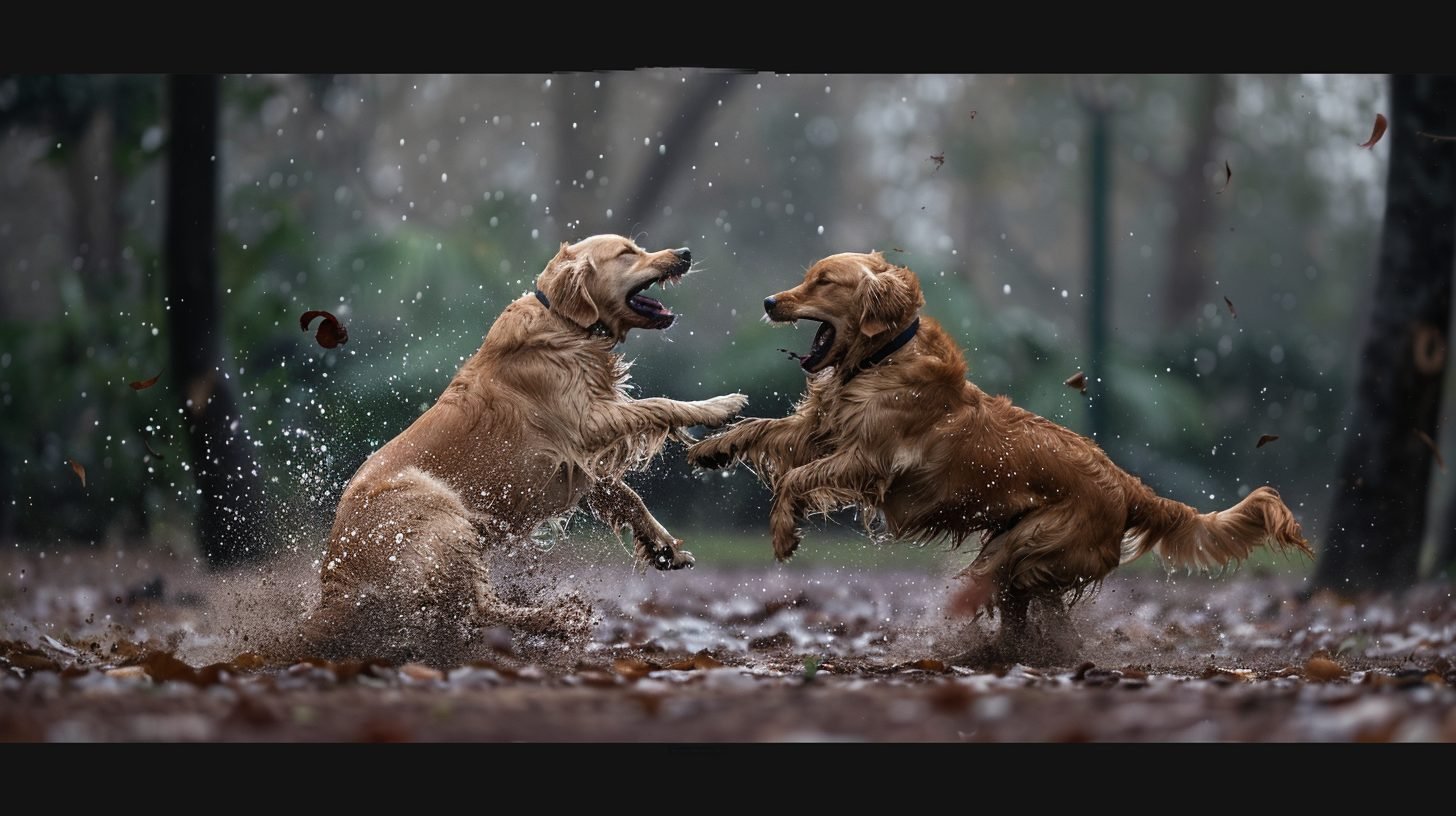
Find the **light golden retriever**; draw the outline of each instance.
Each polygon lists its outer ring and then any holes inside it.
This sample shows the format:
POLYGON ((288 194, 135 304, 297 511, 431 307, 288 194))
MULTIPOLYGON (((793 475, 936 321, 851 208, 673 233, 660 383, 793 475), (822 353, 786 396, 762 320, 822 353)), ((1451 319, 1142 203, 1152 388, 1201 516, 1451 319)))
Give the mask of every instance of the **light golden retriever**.
POLYGON ((767 298, 763 305, 772 321, 816 320, 821 325, 800 365, 810 375, 807 392, 790 416, 777 419, 745 419, 687 449, 689 462, 708 469, 747 463, 774 491, 770 522, 775 556, 787 560, 800 544, 799 517, 858 505, 892 537, 925 541, 948 539, 955 545, 977 532, 983 543, 951 608, 960 613, 1000 612, 1002 637, 1014 644, 1026 635, 1028 606, 1036 599, 1061 612, 1118 566, 1153 550, 1172 566, 1206 569, 1242 559, 1261 543, 1311 554, 1298 523, 1273 489, 1260 486, 1229 510, 1202 514, 1185 504, 1159 497, 1137 478, 1115 465, 1092 440, 983 391, 966 378, 967 366, 957 345, 933 318, 919 314, 925 301, 915 274, 875 253, 840 253, 814 263, 799 286, 767 298))
POLYGON ((627 397, 628 365, 612 350, 633 329, 666 329, 677 318, 667 306, 643 293, 650 285, 676 283, 691 269, 688 249, 647 252, 625 237, 601 234, 561 248, 536 280, 537 291, 511 302, 494 322, 478 351, 464 363, 433 406, 361 465, 342 493, 321 569, 322 597, 303 638, 322 655, 439 661, 454 658, 482 626, 503 625, 530 631, 563 630, 579 635, 590 623, 589 610, 575 598, 529 608, 504 602, 489 581, 488 551, 504 547, 585 500, 592 513, 615 529, 630 525, 638 559, 664 571, 693 565, 693 557, 650 513, 640 497, 621 480, 625 471, 645 465, 671 437, 690 442, 685 429, 693 425, 719 427, 739 412, 748 398, 738 393, 695 402, 627 397))

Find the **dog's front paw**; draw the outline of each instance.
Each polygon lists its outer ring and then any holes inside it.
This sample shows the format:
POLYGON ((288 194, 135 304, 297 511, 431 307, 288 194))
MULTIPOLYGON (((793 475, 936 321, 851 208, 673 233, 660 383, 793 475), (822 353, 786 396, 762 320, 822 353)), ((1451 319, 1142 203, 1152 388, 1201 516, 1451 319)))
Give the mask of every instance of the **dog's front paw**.
POLYGON ((952 617, 964 617, 979 618, 983 615, 988 615, 995 609, 996 583, 991 577, 972 573, 969 577, 963 578, 964 583, 951 597, 947 612, 952 617))
POLYGON ((675 570, 694 567, 695 559, 691 552, 681 549, 683 541, 675 538, 670 545, 639 539, 636 543, 637 556, 642 561, 661 571, 675 570))
POLYGON ((793 555, 801 543, 802 535, 798 529, 791 525, 787 527, 775 529, 773 533, 773 547, 776 559, 781 562, 789 560, 793 555))
POLYGON ((718 427, 723 425, 741 412, 748 402, 748 397, 740 392, 716 397, 703 401, 706 413, 701 424, 707 427, 718 427))
POLYGON ((723 443, 723 435, 702 440, 688 447, 685 451, 685 455, 689 463, 694 466, 706 469, 719 469, 725 467, 734 457, 733 445, 723 443))

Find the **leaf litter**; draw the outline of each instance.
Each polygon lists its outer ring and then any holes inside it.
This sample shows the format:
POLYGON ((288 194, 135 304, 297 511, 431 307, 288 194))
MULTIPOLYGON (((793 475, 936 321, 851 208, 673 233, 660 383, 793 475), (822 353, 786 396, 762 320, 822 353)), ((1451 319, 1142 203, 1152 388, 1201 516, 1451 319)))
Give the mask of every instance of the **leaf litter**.
MULTIPOLYGON (((1121 570, 1070 616, 1076 646, 1064 655, 975 658, 997 624, 950 625, 942 612, 949 580, 934 569, 868 570, 824 564, 791 570, 700 565, 692 582, 662 582, 625 568, 591 590, 602 621, 584 644, 495 632, 477 655, 453 665, 324 660, 283 650, 288 627, 247 626, 248 616, 307 607, 301 595, 279 599, 235 589, 207 592, 184 559, 116 574, 112 555, 63 565, 22 553, 0 555, 0 739, 318 740, 733 741, 852 739, 900 741, 1456 741, 1456 617, 1446 585, 1419 586, 1402 595, 1308 594, 1304 580, 1276 569, 1250 567, 1226 579, 1169 578, 1156 571, 1121 570), (165 578, 168 591, 144 606, 113 605, 111 596, 165 578), (177 603, 187 590, 206 596, 202 604, 177 603)), ((272 592, 306 582, 307 569, 294 576, 271 575, 272 592)))

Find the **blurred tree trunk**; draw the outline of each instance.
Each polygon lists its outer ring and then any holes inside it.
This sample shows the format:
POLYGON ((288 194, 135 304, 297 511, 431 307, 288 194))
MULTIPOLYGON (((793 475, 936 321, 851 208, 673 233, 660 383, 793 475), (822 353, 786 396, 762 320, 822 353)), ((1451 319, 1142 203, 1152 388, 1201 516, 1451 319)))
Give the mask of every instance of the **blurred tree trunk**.
POLYGON ((1192 130, 1191 140, 1180 171, 1171 177, 1170 197, 1176 205, 1176 219, 1170 235, 1168 272, 1163 292, 1162 321, 1165 328, 1173 329, 1184 325, 1206 299, 1209 260, 1208 240, 1215 215, 1210 200, 1214 194, 1206 169, 1215 159, 1214 152, 1218 136, 1216 112, 1225 95, 1226 83, 1222 74, 1203 74, 1195 77, 1194 108, 1190 121, 1192 130))
POLYGON ((1452 487, 1443 515, 1445 534, 1436 540, 1436 549, 1434 562, 1435 568, 1438 572, 1443 572, 1449 576, 1456 577, 1456 487, 1452 487))
POLYGON ((652 155, 645 161, 633 187, 612 221, 634 231, 647 227, 662 209, 662 201, 671 188, 672 182, 691 167, 690 157, 695 145, 701 138, 720 99, 725 100, 738 87, 737 83, 720 84, 709 75, 687 84, 684 97, 667 121, 658 144, 667 146, 665 156, 652 155))
POLYGON ((1098 100, 1089 99, 1084 105, 1088 116, 1089 159, 1088 196, 1088 292, 1088 360, 1085 375, 1093 385, 1094 395, 1088 404, 1088 435, 1105 448, 1110 448, 1113 435, 1108 425, 1107 396, 1096 383, 1110 383, 1114 381, 1106 369, 1109 359, 1106 339, 1111 286, 1110 253, 1110 230, 1112 193, 1110 175, 1110 121, 1112 114, 1110 107, 1098 100))
POLYGON ((99 308, 107 309, 122 295, 125 282, 122 272, 122 231, 120 175, 116 166, 115 122, 109 105, 103 104, 95 109, 75 151, 65 167, 67 183, 76 209, 74 223, 77 254, 82 260, 79 277, 88 300, 99 308))
POLYGON ((1396 75, 1391 78, 1390 159, 1377 281, 1360 357, 1353 417, 1343 453, 1327 539, 1317 568, 1316 585, 1344 590, 1402 587, 1417 579, 1433 454, 1421 434, 1435 440, 1449 333, 1453 263, 1456 258, 1456 141, 1431 139, 1418 134, 1456 135, 1456 76, 1396 75))
POLYGON ((214 75, 169 77, 171 130, 166 185, 165 253, 170 326, 169 335, 172 378, 189 432, 191 461, 201 500, 199 530, 202 547, 210 567, 220 567, 261 557, 265 512, 265 494, 256 463, 251 456, 230 381, 221 374, 222 325, 217 294, 217 240, 219 79, 214 75))
POLYGON ((557 74, 552 78, 558 94, 555 110, 555 163, 554 170, 556 188, 552 216, 560 225, 560 240, 571 241, 610 230, 600 194, 601 179, 609 161, 612 142, 609 118, 612 82, 594 88, 597 77, 591 74, 557 74), (608 155, 606 160, 597 159, 597 155, 608 155), (587 171, 592 171, 592 178, 586 178, 587 171))

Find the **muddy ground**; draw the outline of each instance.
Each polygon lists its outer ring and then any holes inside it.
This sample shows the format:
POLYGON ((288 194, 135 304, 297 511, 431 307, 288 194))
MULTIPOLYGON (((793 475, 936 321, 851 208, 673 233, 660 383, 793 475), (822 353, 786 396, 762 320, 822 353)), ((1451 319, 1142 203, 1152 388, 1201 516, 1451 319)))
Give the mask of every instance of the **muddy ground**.
POLYGON ((950 584, 942 570, 915 564, 870 568, 835 563, 711 565, 673 574, 638 574, 620 553, 535 557, 526 574, 552 573, 555 586, 588 596, 601 619, 588 643, 492 632, 480 653, 451 667, 269 658, 311 601, 314 580, 305 558, 219 575, 200 570, 193 559, 158 553, 72 548, 42 553, 17 549, 0 559, 0 741, 584 741, 1313 742, 1456 741, 1456 608, 1449 583, 1426 583, 1398 596, 1306 594, 1305 570, 1253 569, 1216 579, 1123 568, 1052 639, 1063 651, 1007 656, 992 649, 995 621, 947 623, 942 609, 950 584))

